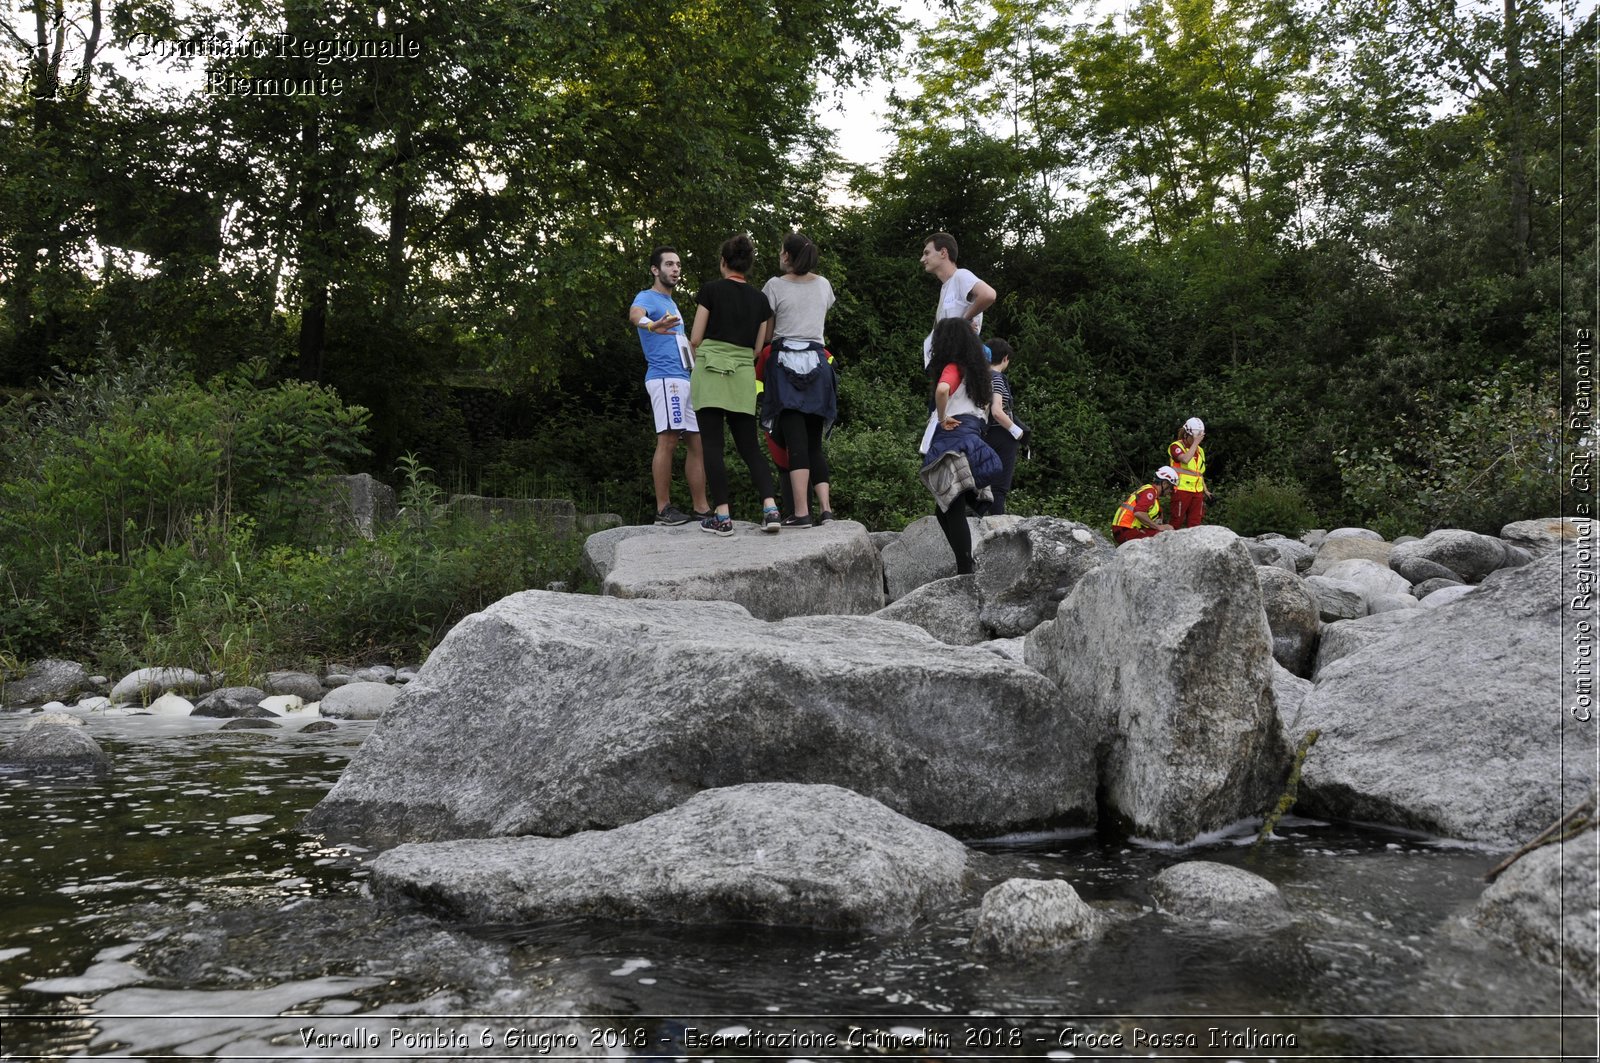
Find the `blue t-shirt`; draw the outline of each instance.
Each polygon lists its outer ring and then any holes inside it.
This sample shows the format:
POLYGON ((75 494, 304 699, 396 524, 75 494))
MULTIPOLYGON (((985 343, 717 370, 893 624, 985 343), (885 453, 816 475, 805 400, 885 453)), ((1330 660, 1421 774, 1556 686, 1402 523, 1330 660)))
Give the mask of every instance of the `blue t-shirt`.
POLYGON ((691 372, 683 366, 679 351, 679 336, 684 335, 682 315, 672 298, 651 288, 638 293, 630 305, 642 307, 651 320, 659 321, 668 314, 678 315, 679 321, 671 333, 656 333, 644 328, 637 328, 647 365, 646 380, 669 378, 689 378, 691 372))

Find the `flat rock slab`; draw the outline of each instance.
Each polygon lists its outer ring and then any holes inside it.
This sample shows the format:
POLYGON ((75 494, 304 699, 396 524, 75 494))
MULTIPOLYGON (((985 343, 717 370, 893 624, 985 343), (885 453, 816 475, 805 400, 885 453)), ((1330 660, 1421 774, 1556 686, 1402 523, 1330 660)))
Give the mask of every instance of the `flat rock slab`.
POLYGON ((885 606, 882 560, 861 523, 835 520, 821 527, 770 534, 741 523, 738 533, 728 539, 695 531, 672 534, 641 534, 619 539, 614 545, 610 568, 604 578, 601 593, 619 598, 718 601, 736 602, 759 619, 774 620, 792 616, 828 614, 865 615, 885 606))
POLYGON ((839 930, 898 931, 958 898, 966 865, 966 846, 947 835, 898 815, 880 803, 835 786, 764 783, 703 791, 678 807, 626 826, 561 838, 476 839, 400 846, 373 861, 371 884, 375 897, 413 899, 476 922, 512 922, 581 916, 704 924, 748 922, 839 930))
MULTIPOLYGON (((1510 844, 1534 834, 1560 816, 1563 777, 1569 792, 1586 792, 1593 780, 1592 760, 1562 756, 1564 729, 1567 746, 1592 748, 1593 732, 1560 710, 1562 626, 1561 556, 1552 553, 1525 567, 1504 570, 1447 608, 1384 615, 1381 637, 1319 668, 1315 687, 1302 705, 1301 726, 1320 730, 1321 738, 1306 760, 1300 800, 1308 814, 1389 824, 1465 840, 1510 844)), ((1341 625, 1324 634, 1325 647, 1341 625)))
POLYGON ((457 624, 393 704, 307 822, 309 828, 378 845, 463 837, 532 834, 554 836, 629 823, 680 804, 697 791, 749 782, 827 783, 855 790, 923 823, 965 833, 996 833, 1030 824, 1092 822, 1094 805, 1094 748, 1048 678, 981 648, 947 646, 909 625, 867 617, 829 616, 762 622, 727 602, 666 602, 529 591, 513 595, 457 624))

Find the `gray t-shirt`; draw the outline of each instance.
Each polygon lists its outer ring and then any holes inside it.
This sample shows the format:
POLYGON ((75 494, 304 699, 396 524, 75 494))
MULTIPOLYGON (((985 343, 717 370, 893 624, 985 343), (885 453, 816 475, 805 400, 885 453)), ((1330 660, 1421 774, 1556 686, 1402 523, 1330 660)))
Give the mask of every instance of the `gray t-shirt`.
POLYGON ((780 337, 825 342, 825 321, 828 310, 836 301, 831 285, 826 278, 815 274, 808 274, 810 280, 792 280, 785 277, 772 277, 762 289, 774 312, 774 335, 780 337))

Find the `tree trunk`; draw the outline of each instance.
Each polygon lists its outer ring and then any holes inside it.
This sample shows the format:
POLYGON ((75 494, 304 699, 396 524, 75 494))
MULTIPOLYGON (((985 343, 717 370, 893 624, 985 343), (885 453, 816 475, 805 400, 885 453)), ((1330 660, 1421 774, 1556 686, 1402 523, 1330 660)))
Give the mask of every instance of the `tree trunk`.
POLYGON ((1521 28, 1516 0, 1504 0, 1504 40, 1507 69, 1506 98, 1508 116, 1507 181, 1509 186, 1510 238, 1514 268, 1517 275, 1522 276, 1528 272, 1531 228, 1530 194, 1526 167, 1523 76, 1521 28))

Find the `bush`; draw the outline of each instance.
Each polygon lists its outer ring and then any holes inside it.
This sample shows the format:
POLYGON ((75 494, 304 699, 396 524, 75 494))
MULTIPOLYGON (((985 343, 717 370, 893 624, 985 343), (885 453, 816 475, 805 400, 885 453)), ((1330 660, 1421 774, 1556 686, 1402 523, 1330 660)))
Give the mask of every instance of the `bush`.
POLYGON ((1361 451, 1342 449, 1333 454, 1342 479, 1344 496, 1374 529, 1388 536, 1402 532, 1421 535, 1443 526, 1496 534, 1506 523, 1560 512, 1563 470, 1560 464, 1561 417, 1554 374, 1528 382, 1510 368, 1489 377, 1466 385, 1472 399, 1463 405, 1439 404, 1425 422, 1396 424, 1389 445, 1361 451))
POLYGON ((1299 482, 1259 475, 1229 490, 1207 514, 1211 522, 1226 526, 1241 536, 1254 536, 1273 531, 1289 537, 1296 537, 1317 524, 1317 518, 1299 482))

